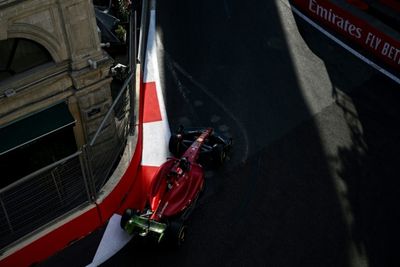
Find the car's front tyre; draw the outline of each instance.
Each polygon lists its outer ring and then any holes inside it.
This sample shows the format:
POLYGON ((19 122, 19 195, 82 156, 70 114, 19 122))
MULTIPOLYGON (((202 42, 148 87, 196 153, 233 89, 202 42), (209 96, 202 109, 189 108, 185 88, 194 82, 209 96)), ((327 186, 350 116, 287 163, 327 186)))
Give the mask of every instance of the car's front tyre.
POLYGON ((132 209, 126 209, 121 218, 120 225, 123 230, 125 230, 126 225, 132 217, 134 213, 132 209))
POLYGON ((179 134, 175 134, 177 135, 171 135, 169 142, 169 151, 176 157, 180 157, 183 152, 182 145, 182 141, 179 134))

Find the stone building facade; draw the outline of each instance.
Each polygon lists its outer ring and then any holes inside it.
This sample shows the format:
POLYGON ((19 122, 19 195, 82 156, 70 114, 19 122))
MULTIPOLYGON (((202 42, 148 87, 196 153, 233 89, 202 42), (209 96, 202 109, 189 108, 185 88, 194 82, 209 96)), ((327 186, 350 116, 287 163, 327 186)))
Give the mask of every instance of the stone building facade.
MULTIPOLYGON (((43 64, 36 65, 24 71, 4 71, 7 75, 0 76, 0 131, 6 131, 8 126, 23 119, 46 110, 59 103, 65 103, 74 120, 73 131, 77 151, 92 138, 112 103, 110 88, 111 79, 109 72, 113 60, 102 50, 92 1, 86 0, 0 0, 0 55, 0 68, 10 68, 10 51, 17 53, 19 49, 9 44, 14 40, 22 40, 34 44, 48 52, 51 59, 43 64), (11 48, 7 52, 5 47, 11 48)), ((99 153, 114 143, 116 126, 114 120, 110 119, 97 149, 99 153)), ((29 53, 22 51, 19 55, 19 65, 24 64, 24 56, 29 57, 29 53)))

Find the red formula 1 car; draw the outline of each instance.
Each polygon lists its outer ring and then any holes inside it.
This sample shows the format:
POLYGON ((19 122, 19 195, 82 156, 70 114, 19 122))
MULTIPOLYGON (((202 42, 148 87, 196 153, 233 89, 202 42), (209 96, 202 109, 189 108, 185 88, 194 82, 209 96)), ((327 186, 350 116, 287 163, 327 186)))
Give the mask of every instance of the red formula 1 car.
POLYGON ((167 160, 160 168, 156 174, 150 187, 147 207, 142 211, 126 210, 121 219, 121 227, 130 234, 137 234, 141 236, 155 236, 159 243, 164 240, 168 240, 179 246, 184 241, 186 228, 185 222, 193 209, 198 198, 204 186, 204 172, 202 164, 206 164, 214 167, 222 164, 232 143, 231 139, 226 139, 221 136, 214 133, 212 128, 185 131, 181 127, 177 134, 171 136, 169 144, 170 151, 175 157, 167 160))

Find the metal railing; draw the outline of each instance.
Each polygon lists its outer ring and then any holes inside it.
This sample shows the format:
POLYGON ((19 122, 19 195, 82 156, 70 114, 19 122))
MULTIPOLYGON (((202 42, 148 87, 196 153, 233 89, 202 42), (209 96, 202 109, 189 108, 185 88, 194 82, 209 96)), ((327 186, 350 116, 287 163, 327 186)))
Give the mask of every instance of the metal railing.
MULTIPOLYGON (((96 201, 98 193, 107 181, 122 155, 129 134, 133 134, 132 125, 134 114, 134 102, 132 91, 135 85, 136 62, 142 60, 144 55, 138 54, 136 47, 137 37, 133 37, 134 43, 129 50, 129 57, 136 59, 130 62, 129 72, 127 77, 92 139, 78 152, 41 169, 0 190, 0 255, 11 244, 29 236, 39 230, 55 222, 75 209, 96 201), (113 137, 109 138, 110 133, 109 128, 113 124, 113 137)), ((143 36, 148 28, 142 17, 139 34, 143 36)), ((148 13, 147 1, 143 0, 141 13, 148 13)), ((132 14, 130 18, 135 20, 130 26, 136 29, 136 14, 132 14)), ((146 42, 138 42, 140 47, 146 42)), ((136 30, 130 29, 136 36, 136 30)))
POLYGON ((0 190, 0 252, 7 245, 51 222, 77 207, 90 204, 96 200, 97 194, 107 181, 116 165, 124 149, 129 131, 129 118, 133 115, 129 106, 129 100, 128 85, 134 76, 130 75, 121 89, 119 96, 113 103, 95 136, 89 144, 84 146, 81 150, 63 159, 45 167, 20 179, 14 183, 0 190), (113 120, 116 136, 102 143, 103 135, 110 135, 102 129, 108 120, 113 120), (110 116, 115 113, 118 108, 118 116, 110 116), (96 148, 101 145, 101 150, 96 148))
POLYGON ((89 191, 84 178, 84 173, 80 161, 81 151, 46 167, 19 180, 15 183, 0 190, 0 248, 27 234, 60 216, 72 209, 88 202, 89 191))
POLYGON ((125 81, 121 89, 92 139, 87 146, 83 147, 85 164, 87 167, 87 174, 88 178, 92 183, 91 197, 95 199, 97 192, 101 189, 108 179, 112 170, 113 170, 121 155, 126 144, 127 137, 130 133, 130 118, 134 116, 133 109, 135 108, 131 105, 135 101, 130 101, 130 93, 131 85, 134 81, 134 76, 132 72, 125 81), (105 128, 109 120, 114 120, 116 136, 110 141, 103 145, 101 140, 103 140, 102 135, 105 128), (96 146, 102 146, 101 151, 97 152, 96 146))
MULTIPOLYGON (((96 144, 96 140, 103 140, 102 135, 107 132, 99 130, 93 142, 85 146, 79 151, 72 155, 35 172, 0 190, 0 252, 3 247, 41 227, 79 206, 95 201, 97 194, 106 182, 117 162, 125 146, 129 129, 129 119, 130 115, 128 85, 120 90, 120 96, 111 107, 108 114, 114 114, 114 108, 119 107, 119 116, 107 116, 105 120, 114 120, 116 131, 116 136, 106 143, 106 148, 102 147, 101 154, 97 152, 96 146, 102 146, 101 142, 96 144)), ((133 80, 131 75, 128 80, 133 80)))

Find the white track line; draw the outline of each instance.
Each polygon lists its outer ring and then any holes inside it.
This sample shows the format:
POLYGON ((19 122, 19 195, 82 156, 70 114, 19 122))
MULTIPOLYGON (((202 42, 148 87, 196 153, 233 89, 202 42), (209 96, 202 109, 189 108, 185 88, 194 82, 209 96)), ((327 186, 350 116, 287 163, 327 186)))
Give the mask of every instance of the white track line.
POLYGON ((87 267, 92 267, 97 266, 103 263, 107 260, 126 245, 132 238, 132 237, 120 227, 120 223, 121 217, 120 215, 114 214, 109 221, 93 260, 87 267))
POLYGON ((360 59, 383 74, 397 83, 400 84, 400 78, 385 69, 381 67, 371 60, 367 58, 346 44, 328 32, 309 18, 301 12, 295 7, 293 6, 289 6, 293 11, 296 14, 322 33, 329 38, 360 59))
POLYGON ((169 155, 168 148, 168 144, 170 136, 170 131, 162 89, 159 72, 157 56, 156 31, 156 13, 153 9, 150 14, 150 19, 148 39, 148 44, 146 54, 146 59, 144 73, 144 83, 155 82, 158 101, 160 111, 162 120, 157 122, 143 123, 143 143, 142 166, 159 166, 163 163, 169 155))

